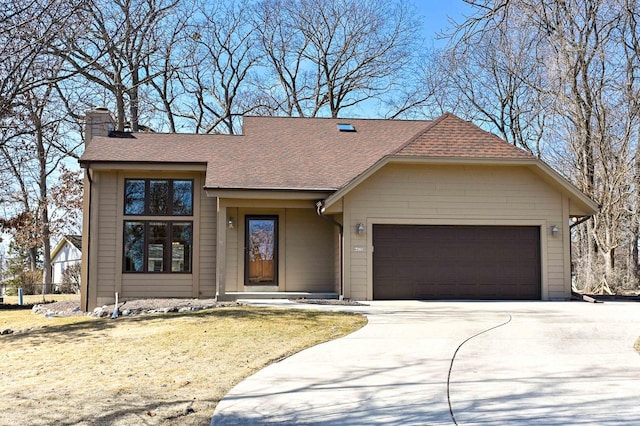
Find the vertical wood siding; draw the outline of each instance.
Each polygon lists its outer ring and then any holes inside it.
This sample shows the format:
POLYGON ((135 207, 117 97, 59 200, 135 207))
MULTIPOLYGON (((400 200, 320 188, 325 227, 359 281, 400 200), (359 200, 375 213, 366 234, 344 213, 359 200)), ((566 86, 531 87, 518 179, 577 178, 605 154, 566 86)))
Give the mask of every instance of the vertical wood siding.
MULTIPOLYGON (((244 223, 246 215, 278 215, 280 231, 279 235, 278 291, 300 291, 315 292, 336 291, 337 282, 336 265, 337 247, 334 226, 317 215, 314 208, 268 208, 272 201, 255 202, 255 207, 227 208, 227 215, 234 218, 236 222, 235 229, 226 229, 226 292, 244 291, 244 223)), ((251 286, 251 291, 259 291, 262 286, 251 286)), ((269 286, 269 291, 274 291, 269 286)))
POLYGON ((200 274, 199 278, 200 282, 200 288, 199 292, 201 297, 215 297, 216 293, 216 280, 217 220, 217 199, 206 195, 199 184, 196 189, 200 190, 200 204, 199 227, 200 247, 199 266, 200 274))
POLYGON ((98 231, 97 254, 96 258, 92 260, 94 264, 93 268, 97 268, 97 297, 114 297, 115 289, 115 279, 116 263, 119 259, 116 254, 122 251, 117 249, 116 245, 117 237, 117 224, 116 220, 118 215, 117 208, 117 174, 113 172, 99 172, 99 178, 95 182, 98 186, 94 192, 94 196, 98 195, 98 200, 94 199, 94 207, 98 209, 99 213, 99 222, 97 226, 98 231))
POLYGON ((333 291, 335 286, 334 275, 334 252, 333 248, 334 234, 333 225, 318 216, 313 209, 286 209, 286 229, 285 254, 287 258, 286 267, 286 291, 328 292, 333 291))
MULTIPOLYGON (((119 291, 121 299, 177 297, 181 298, 202 297, 215 297, 216 216, 216 198, 207 198, 202 188, 203 173, 169 172, 151 172, 97 171, 95 174, 93 207, 99 211, 98 222, 91 225, 97 227, 97 253, 91 261, 91 269, 95 268, 97 287, 95 294, 89 294, 90 306, 113 303, 115 291, 119 291), (193 219, 193 273, 170 273, 154 274, 122 273, 122 236, 124 179, 131 177, 154 178, 187 178, 194 179, 194 217, 181 219, 193 219)), ((151 220, 155 217, 143 216, 139 220, 151 220)))

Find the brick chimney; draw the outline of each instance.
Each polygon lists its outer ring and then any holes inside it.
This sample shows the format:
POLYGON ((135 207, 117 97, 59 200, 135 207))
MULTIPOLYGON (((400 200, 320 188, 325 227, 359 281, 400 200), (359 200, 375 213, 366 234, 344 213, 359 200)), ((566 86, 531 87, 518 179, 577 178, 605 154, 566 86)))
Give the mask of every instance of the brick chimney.
POLYGON ((110 111, 105 107, 97 107, 91 110, 90 110, 85 113, 85 134, 84 141, 86 146, 89 144, 93 137, 98 136, 108 136, 110 131, 114 130, 115 126, 115 123, 110 111))

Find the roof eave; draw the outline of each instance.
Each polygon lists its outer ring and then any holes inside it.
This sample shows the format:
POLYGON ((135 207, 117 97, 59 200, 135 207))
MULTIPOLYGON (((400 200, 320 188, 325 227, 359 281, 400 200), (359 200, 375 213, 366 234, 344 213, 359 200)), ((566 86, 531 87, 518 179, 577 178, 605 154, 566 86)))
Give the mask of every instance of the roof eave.
POLYGON ((79 163, 81 167, 86 169, 105 170, 113 169, 120 170, 129 170, 133 169, 142 170, 162 170, 167 168, 177 170, 206 171, 207 166, 206 162, 172 161, 132 161, 110 160, 94 160, 80 159, 79 163))
POLYGON ((267 188, 264 187, 260 188, 236 187, 237 188, 225 187, 204 187, 207 197, 212 197, 234 199, 256 199, 311 200, 317 201, 325 198, 335 191, 335 188, 285 188, 281 187, 267 188))

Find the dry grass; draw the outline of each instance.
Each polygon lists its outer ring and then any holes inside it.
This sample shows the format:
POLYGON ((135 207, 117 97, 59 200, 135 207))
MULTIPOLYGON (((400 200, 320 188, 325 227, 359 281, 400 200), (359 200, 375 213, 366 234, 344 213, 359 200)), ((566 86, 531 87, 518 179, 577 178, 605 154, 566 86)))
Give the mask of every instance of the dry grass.
MULTIPOLYGON (((68 300, 75 300, 79 299, 79 295, 75 294, 44 294, 44 300, 47 302, 59 301, 68 300)), ((43 295, 23 295, 23 304, 38 304, 43 303, 43 299, 43 295)), ((4 304, 10 304, 17 305, 19 302, 19 296, 8 296, 4 295, 4 304)))
POLYGON ((29 317, 31 330, 0 337, 0 351, 2 358, 0 381, 0 424, 190 424, 207 425, 219 400, 237 383, 269 363, 319 343, 345 335, 363 326, 367 322, 364 317, 350 314, 301 310, 284 310, 248 307, 230 307, 185 314, 152 315, 118 319, 60 318, 45 319, 24 311, 0 311, 0 328, 21 329, 29 322, 20 316, 29 317))
MULTIPOLYGON (((77 317, 55 318, 46 318, 43 316, 33 314, 30 309, 20 309, 0 310, 0 330, 10 329, 16 331, 31 331, 40 329, 44 327, 53 328, 64 325, 90 321, 90 318, 82 316, 77 317)), ((0 339, 0 347, 3 346, 4 340, 0 339)), ((4 369, 1 363, 0 368, 4 369)))

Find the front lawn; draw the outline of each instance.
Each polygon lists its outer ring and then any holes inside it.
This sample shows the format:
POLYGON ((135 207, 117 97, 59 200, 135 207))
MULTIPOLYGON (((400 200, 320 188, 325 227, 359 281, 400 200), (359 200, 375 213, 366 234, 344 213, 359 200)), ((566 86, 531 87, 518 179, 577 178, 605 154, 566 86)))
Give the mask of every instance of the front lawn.
POLYGON ((353 332, 366 324, 366 317, 352 314, 302 310, 285 310, 242 306, 220 308, 184 314, 146 315, 113 320, 82 317, 66 318, 44 318, 27 311, 0 311, 0 330, 10 328, 17 332, 0 336, 0 416, 3 424, 174 424, 208 425, 217 403, 235 384, 268 364, 306 348, 353 332))

